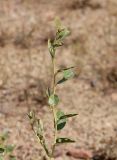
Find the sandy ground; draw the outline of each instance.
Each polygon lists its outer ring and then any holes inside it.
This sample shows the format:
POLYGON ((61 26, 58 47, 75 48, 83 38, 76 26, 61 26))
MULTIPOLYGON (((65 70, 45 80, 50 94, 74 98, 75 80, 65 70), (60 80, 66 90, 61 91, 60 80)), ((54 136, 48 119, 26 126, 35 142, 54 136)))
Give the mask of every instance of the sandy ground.
POLYGON ((73 158, 66 155, 67 150, 74 149, 85 149, 91 151, 103 150, 111 157, 117 158, 117 76, 117 0, 74 0, 70 1, 66 0, 62 1, 51 0, 6 0, 4 1, 0 1, 0 132, 9 131, 10 135, 9 142, 16 144, 15 154, 18 160, 31 160, 42 159, 39 155, 43 155, 42 148, 38 145, 34 136, 31 130, 27 116, 27 112, 32 108, 36 110, 38 115, 43 118, 45 125, 45 129, 47 133, 46 137, 50 140, 51 129, 50 124, 52 121, 51 114, 48 108, 45 93, 46 87, 50 84, 51 78, 51 62, 47 47, 47 39, 54 36, 54 25, 53 21, 56 16, 60 17, 64 25, 68 27, 71 31, 71 35, 66 41, 64 47, 60 48, 57 54, 57 67, 64 66, 78 65, 81 73, 80 76, 76 76, 73 80, 69 81, 64 85, 61 85, 57 90, 61 100, 59 107, 67 113, 72 112, 77 112, 79 116, 70 120, 66 127, 61 133, 63 136, 74 137, 77 142, 71 145, 66 145, 58 148, 57 152, 61 152, 57 160, 61 157, 65 160, 72 160, 73 158), (27 102, 27 96, 28 98, 28 105, 27 102))

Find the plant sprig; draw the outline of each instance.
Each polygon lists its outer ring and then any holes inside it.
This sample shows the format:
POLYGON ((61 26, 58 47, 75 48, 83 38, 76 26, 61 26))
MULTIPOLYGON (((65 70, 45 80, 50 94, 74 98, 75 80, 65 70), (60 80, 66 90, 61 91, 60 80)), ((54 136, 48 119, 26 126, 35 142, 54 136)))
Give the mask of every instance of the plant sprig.
POLYGON ((49 159, 50 160, 54 160, 54 156, 55 148, 58 144, 68 143, 72 143, 75 142, 75 141, 69 138, 61 137, 58 136, 58 131, 62 130, 65 126, 68 118, 70 118, 77 115, 78 114, 66 114, 57 107, 59 103, 60 102, 59 97, 56 93, 56 89, 57 85, 58 85, 74 77, 75 73, 74 75, 73 69, 76 68, 73 66, 65 68, 59 69, 56 72, 55 65, 56 51, 58 47, 62 46, 65 38, 68 36, 69 36, 70 32, 67 28, 62 27, 62 26, 59 21, 57 28, 56 34, 54 40, 49 39, 48 42, 48 47, 52 62, 52 84, 50 88, 47 88, 46 94, 48 98, 48 102, 49 106, 52 111, 53 115, 54 127, 54 139, 51 147, 51 151, 49 151, 48 147, 45 141, 44 131, 43 126, 41 119, 36 118, 35 114, 32 110, 28 115, 32 128, 38 139, 40 143, 45 151, 46 154, 49 159), (62 74, 62 78, 58 80, 57 81, 57 76, 60 72, 62 74))
POLYGON ((16 158, 13 154, 13 151, 15 147, 14 145, 7 144, 6 142, 8 138, 9 137, 8 132, 4 132, 6 133, 0 134, 0 160, 6 160, 4 159, 12 160, 16 160, 16 158))

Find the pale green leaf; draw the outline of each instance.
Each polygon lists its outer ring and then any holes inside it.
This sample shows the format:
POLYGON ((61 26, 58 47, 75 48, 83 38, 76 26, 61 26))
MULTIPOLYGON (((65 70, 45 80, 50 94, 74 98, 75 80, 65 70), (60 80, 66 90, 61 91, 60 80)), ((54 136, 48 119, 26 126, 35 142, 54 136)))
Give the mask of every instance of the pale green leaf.
POLYGON ((56 39, 59 39, 64 40, 69 34, 70 36, 70 31, 68 29, 64 28, 65 29, 58 30, 56 37, 56 39))
POLYGON ((52 94, 49 98, 49 101, 48 102, 50 106, 54 106, 58 105, 59 101, 59 97, 58 96, 53 94, 53 96, 52 94))
POLYGON ((41 119, 37 119, 36 121, 35 130, 37 135, 41 140, 43 137, 43 121, 42 123, 41 119))
POLYGON ((28 115, 29 119, 35 119, 35 112, 34 111, 30 111, 28 115))
POLYGON ((64 70, 63 73, 63 78, 68 79, 75 77, 74 76, 74 72, 70 69, 66 70, 64 70))
POLYGON ((69 79, 73 78, 75 75, 73 71, 71 70, 71 66, 69 70, 69 68, 67 69, 68 68, 60 70, 57 72, 62 72, 63 74, 63 78, 58 81, 57 84, 59 84, 63 83, 69 79))

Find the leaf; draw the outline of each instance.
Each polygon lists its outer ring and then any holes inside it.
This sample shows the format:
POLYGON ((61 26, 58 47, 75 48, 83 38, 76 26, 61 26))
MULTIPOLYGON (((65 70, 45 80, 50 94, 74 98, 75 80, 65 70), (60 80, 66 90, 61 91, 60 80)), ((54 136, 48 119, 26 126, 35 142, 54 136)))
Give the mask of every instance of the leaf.
POLYGON ((51 93, 50 88, 47 88, 46 93, 47 97, 50 97, 51 93))
POLYGON ((34 111, 30 111, 28 115, 28 116, 30 120, 30 123, 33 127, 33 123, 34 124, 36 119, 35 112, 34 111))
POLYGON ((59 102, 59 97, 56 95, 52 94, 49 98, 49 101, 48 102, 50 106, 56 106, 59 102))
POLYGON ((7 145, 6 147, 5 145, 5 151, 6 153, 10 153, 13 152, 15 146, 11 145, 7 145))
POLYGON ((61 119, 70 118, 71 117, 79 115, 77 114, 66 114, 68 115, 64 115, 59 118, 61 119))
POLYGON ((35 112, 34 111, 30 111, 28 115, 29 119, 35 119, 35 112))
POLYGON ((67 79, 63 78, 56 83, 59 84, 66 82, 64 81, 67 81, 67 79))
POLYGON ((64 70, 63 73, 63 78, 68 79, 75 77, 74 76, 74 72, 70 69, 66 70, 64 70))
POLYGON ((63 72, 63 71, 75 68, 75 66, 70 66, 72 67, 62 68, 57 71, 59 74, 59 72, 63 72))
POLYGON ((56 37, 56 39, 59 39, 64 40, 69 34, 70 36, 70 31, 66 28, 58 30, 56 37))
POLYGON ((3 153, 4 153, 5 149, 2 147, 0 147, 0 154, 3 153))
POLYGON ((55 26, 58 31, 61 27, 62 28, 61 22, 59 17, 56 17, 55 20, 55 26))
POLYGON ((60 119, 60 117, 65 115, 64 114, 63 112, 59 110, 57 113, 57 130, 60 130, 64 128, 66 124, 66 118, 62 119, 60 119))
POLYGON ((55 46, 54 48, 53 44, 49 38, 48 43, 48 47, 51 57, 54 58, 55 54, 55 46))
POLYGON ((43 124, 41 120, 42 119, 37 119, 36 121, 35 130, 38 137, 42 140, 43 138, 43 124))
POLYGON ((55 47, 59 47, 63 45, 63 44, 64 43, 59 40, 55 40, 53 46, 55 47))
POLYGON ((66 81, 71 78, 73 78, 75 74, 74 73, 71 69, 71 66, 69 70, 69 68, 67 69, 68 68, 61 70, 59 70, 59 72, 63 72, 63 78, 58 81, 57 84, 60 84, 66 81))
POLYGON ((60 144, 61 143, 74 143, 75 141, 71 139, 67 138, 57 138, 56 141, 56 143, 60 144))

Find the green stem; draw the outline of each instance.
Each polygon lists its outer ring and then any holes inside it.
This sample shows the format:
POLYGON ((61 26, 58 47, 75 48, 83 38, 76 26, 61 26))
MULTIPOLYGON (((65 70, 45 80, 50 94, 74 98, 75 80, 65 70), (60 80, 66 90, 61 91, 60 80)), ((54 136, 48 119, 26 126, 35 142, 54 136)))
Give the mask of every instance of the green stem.
MULTIPOLYGON (((56 107, 54 106, 53 105, 52 109, 54 120, 54 142, 52 146, 52 158, 53 156, 54 152, 56 143, 57 135, 57 127, 56 123, 57 119, 56 114, 56 107)), ((56 78, 55 80, 56 77, 55 72, 56 74, 55 69, 55 58, 53 58, 52 61, 53 67, 52 65, 53 69, 53 86, 52 84, 53 90, 53 94, 55 94, 56 84, 56 78)), ((52 160, 53 160, 54 159, 52 159, 52 160)))
MULTIPOLYGON (((32 129, 36 136, 39 142, 45 151, 46 154, 49 158, 50 156, 50 154, 48 149, 45 143, 45 140, 41 141, 39 137, 37 135, 32 125, 32 129)), ((43 136, 43 138, 44 138, 44 137, 43 136)))
POLYGON ((56 82, 55 77, 55 58, 53 58, 52 60, 52 64, 53 72, 52 70, 53 73, 52 78, 53 76, 53 80, 51 81, 53 81, 52 84, 53 94, 55 94, 55 82, 56 84, 55 80, 56 82))

